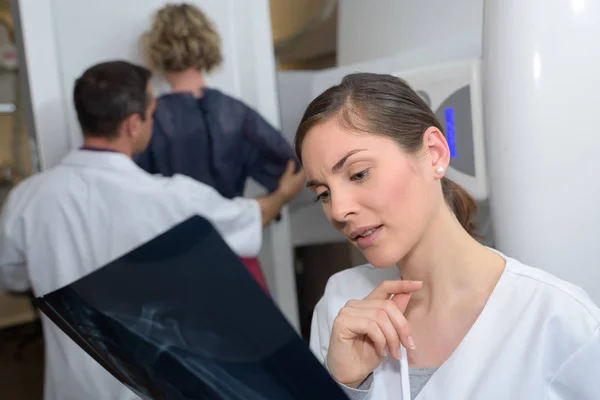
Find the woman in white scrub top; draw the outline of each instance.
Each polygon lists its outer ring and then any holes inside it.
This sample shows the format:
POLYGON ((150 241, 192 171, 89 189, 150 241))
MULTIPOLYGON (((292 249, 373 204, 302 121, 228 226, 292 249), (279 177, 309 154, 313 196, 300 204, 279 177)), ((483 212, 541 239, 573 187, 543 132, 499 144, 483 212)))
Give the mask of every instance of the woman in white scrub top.
POLYGON ((352 399, 438 399, 583 400, 600 399, 600 311, 582 289, 481 245, 476 239, 472 222, 477 203, 460 187, 443 176, 450 162, 450 152, 442 127, 428 106, 404 81, 388 75, 353 74, 319 96, 307 108, 296 135, 296 150, 305 170, 309 188, 313 190, 331 224, 361 250, 370 263, 335 274, 329 279, 324 295, 315 308, 309 346, 352 399))

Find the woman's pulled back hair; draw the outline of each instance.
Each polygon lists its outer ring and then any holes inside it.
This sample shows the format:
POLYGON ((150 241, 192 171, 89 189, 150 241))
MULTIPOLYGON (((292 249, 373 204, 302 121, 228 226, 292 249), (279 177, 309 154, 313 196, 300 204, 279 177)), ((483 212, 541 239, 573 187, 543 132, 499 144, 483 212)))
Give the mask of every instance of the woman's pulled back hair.
MULTIPOLYGON (((308 131, 318 124, 336 117, 342 126, 353 131, 375 134, 391 138, 403 149, 412 155, 421 149, 425 131, 432 126, 444 133, 444 129, 430 108, 416 92, 402 79, 389 75, 366 73, 357 73, 346 76, 339 85, 333 86, 314 99, 308 106, 302 118, 295 137, 295 148, 298 159, 302 160, 302 145, 308 131)), ((443 194, 447 203, 465 230, 472 236, 477 236, 474 220, 478 207, 473 198, 459 185, 444 176, 441 182, 443 194)))

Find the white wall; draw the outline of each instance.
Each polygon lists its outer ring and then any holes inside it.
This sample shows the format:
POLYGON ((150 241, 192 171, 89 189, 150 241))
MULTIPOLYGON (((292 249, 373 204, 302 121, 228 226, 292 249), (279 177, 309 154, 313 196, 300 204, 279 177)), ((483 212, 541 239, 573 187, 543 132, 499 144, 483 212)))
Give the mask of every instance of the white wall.
POLYGON ((338 37, 338 65, 345 65, 377 58, 385 57, 404 52, 414 52, 426 48, 431 52, 442 51, 454 51, 472 57, 480 56, 483 10, 483 0, 341 0, 339 4, 338 37))
MULTIPOLYGON (((16 28, 25 47, 21 49, 27 71, 27 83, 31 106, 29 123, 37 141, 40 169, 55 166, 69 150, 78 147, 82 140, 72 102, 73 81, 92 64, 111 59, 124 59, 141 63, 139 37, 149 26, 152 15, 158 8, 169 2, 165 0, 113 0, 93 1, 71 0, 13 0, 13 8, 17 13, 16 28)), ((219 71, 208 77, 208 83, 234 96, 242 99, 258 111, 275 126, 280 126, 274 58, 268 0, 193 0, 215 23, 222 36, 224 63, 219 71)), ((297 326, 297 311, 292 258, 286 209, 283 223, 274 224, 266 231, 261 260, 274 298, 288 319, 297 326)), ((157 82, 158 89, 166 87, 157 82)))

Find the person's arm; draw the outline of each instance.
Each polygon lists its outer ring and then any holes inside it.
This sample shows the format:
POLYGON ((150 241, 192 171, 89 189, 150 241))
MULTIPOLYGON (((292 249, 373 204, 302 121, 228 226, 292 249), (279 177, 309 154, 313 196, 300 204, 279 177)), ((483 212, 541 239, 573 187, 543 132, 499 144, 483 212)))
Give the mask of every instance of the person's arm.
POLYGON ((167 183, 166 187, 172 190, 176 193, 178 200, 182 200, 187 212, 204 217, 212 224, 232 250, 240 257, 254 257, 258 255, 262 242, 262 214, 260 204, 255 199, 240 198, 228 199, 220 195, 217 190, 210 186, 183 175, 176 174, 171 178, 163 178, 167 183))
POLYGON ((18 237, 20 237, 20 226, 10 218, 10 197, 2 212, 0 219, 0 289, 17 292, 24 292, 30 289, 30 283, 26 267, 26 260, 24 256, 22 247, 18 243, 18 237))
MULTIPOLYGON (((314 311, 311 324, 310 343, 310 349, 323 366, 329 371, 326 361, 330 338, 331 327, 328 321, 326 301, 326 293, 317 304, 314 311)), ((373 374, 370 374, 365 381, 360 384, 356 389, 337 382, 346 395, 351 400, 368 400, 370 395, 373 379, 373 374)))
POLYGON ((342 390, 350 400, 366 400, 370 398, 372 384, 373 382, 373 374, 370 374, 365 381, 362 382, 357 388, 353 388, 337 382, 342 390))
POLYGON ((184 175, 176 175, 171 178, 156 178, 165 179, 169 186, 182 198, 195 214, 202 216, 212 223, 235 253, 242 257, 254 257, 258 255, 262 242, 262 227, 273 219, 279 212, 281 208, 302 186, 304 179, 303 174, 293 174, 293 164, 282 178, 278 189, 269 195, 256 199, 238 197, 233 199, 228 199, 222 196, 212 187, 184 175))
POLYGON ((261 210, 261 216, 262 226, 266 225, 280 214, 281 209, 285 204, 288 200, 281 192, 276 190, 268 195, 256 198, 261 210))
POLYGON ((305 180, 303 171, 295 172, 296 168, 296 163, 292 160, 288 160, 286 169, 283 172, 278 182, 278 187, 268 195, 256 199, 261 207, 262 221, 263 225, 265 225, 277 217, 278 217, 281 209, 287 202, 297 195, 304 185, 305 180))
POLYGON ((600 326, 590 339, 585 343, 574 353, 569 358, 559 369, 549 383, 548 386, 547 400, 562 400, 567 399, 590 400, 598 399, 600 392, 600 326))
POLYGON ((292 147, 279 131, 272 126, 257 112, 251 108, 247 106, 243 129, 244 137, 250 148, 249 158, 247 161, 247 169, 250 177, 265 188, 268 192, 272 192, 277 189, 280 178, 286 169, 287 164, 289 160, 294 160, 297 172, 301 167, 292 147))

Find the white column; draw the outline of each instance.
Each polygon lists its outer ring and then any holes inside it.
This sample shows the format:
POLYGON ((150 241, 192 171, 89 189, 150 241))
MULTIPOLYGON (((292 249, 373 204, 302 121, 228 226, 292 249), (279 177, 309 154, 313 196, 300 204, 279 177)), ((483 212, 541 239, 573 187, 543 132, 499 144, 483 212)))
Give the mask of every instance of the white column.
POLYGON ((484 108, 487 137, 492 213, 498 249, 529 264, 551 272, 586 289, 596 303, 600 304, 600 135, 598 131, 598 120, 600 81, 600 50, 596 38, 600 37, 600 2, 587 0, 556 1, 538 0, 486 0, 484 15, 484 108))

